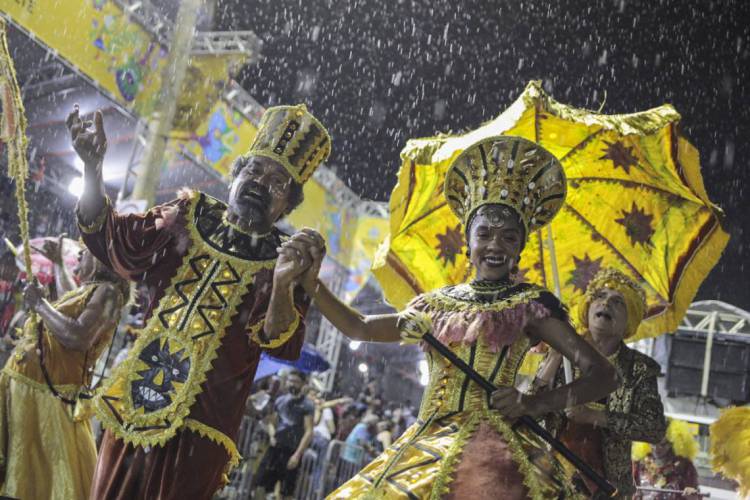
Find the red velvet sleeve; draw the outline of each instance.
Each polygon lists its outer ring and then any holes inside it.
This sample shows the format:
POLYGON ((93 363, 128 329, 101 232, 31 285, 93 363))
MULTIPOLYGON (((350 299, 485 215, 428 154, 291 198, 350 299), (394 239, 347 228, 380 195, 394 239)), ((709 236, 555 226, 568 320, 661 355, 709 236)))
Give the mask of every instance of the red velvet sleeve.
POLYGON ((174 253, 183 253, 189 245, 189 236, 185 228, 185 213, 189 205, 188 198, 181 198, 165 204, 156 206, 143 214, 135 214, 119 215, 108 203, 103 214, 90 226, 83 225, 79 217, 79 227, 84 243, 94 256, 124 278, 137 281, 144 279, 146 273, 158 265, 167 256, 174 253))

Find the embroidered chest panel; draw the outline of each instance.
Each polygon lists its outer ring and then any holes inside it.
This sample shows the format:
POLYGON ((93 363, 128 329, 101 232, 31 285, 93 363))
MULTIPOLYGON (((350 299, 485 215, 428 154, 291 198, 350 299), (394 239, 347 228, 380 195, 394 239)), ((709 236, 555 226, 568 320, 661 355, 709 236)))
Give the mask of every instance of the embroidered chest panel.
MULTIPOLYGON (((478 316, 485 315, 490 323, 503 322, 505 313, 519 307, 525 307, 536 299, 544 289, 523 284, 483 290, 467 285, 448 287, 422 297, 427 312, 432 318, 436 329, 456 328, 460 330, 471 329, 471 325, 478 316)), ((440 415, 466 411, 483 411, 489 408, 487 395, 481 388, 440 356, 428 349, 427 354, 430 372, 430 381, 425 391, 420 416, 426 418, 434 412, 440 415)), ((486 335, 479 335, 473 342, 444 342, 464 361, 496 386, 513 386, 521 363, 530 346, 530 338, 519 333, 523 325, 518 324, 519 331, 511 340, 496 351, 489 346, 486 335)))
MULTIPOLYGON (((438 354, 430 350, 427 354, 430 378, 424 394, 420 411, 420 418, 426 418, 436 412, 439 416, 455 412, 489 410, 489 402, 486 392, 460 370, 456 368, 438 354)), ((465 362, 497 387, 511 386, 515 384, 516 376, 523 359, 529 348, 530 343, 527 336, 520 336, 513 344, 505 346, 497 353, 490 351, 482 340, 470 345, 451 345, 451 350, 465 362)))
MULTIPOLYGON (((259 271, 273 268, 275 260, 248 260, 220 251, 216 244, 216 232, 212 233, 213 240, 200 231, 201 200, 190 209, 194 224, 190 228, 192 245, 145 328, 140 332, 128 357, 116 370, 95 402, 97 413, 105 426, 126 442, 144 446, 163 444, 180 428, 204 382, 221 342, 235 315, 244 295, 253 288, 259 271)), ((261 320, 252 329, 263 327, 261 320)), ((214 229, 224 231, 218 224, 214 229)))

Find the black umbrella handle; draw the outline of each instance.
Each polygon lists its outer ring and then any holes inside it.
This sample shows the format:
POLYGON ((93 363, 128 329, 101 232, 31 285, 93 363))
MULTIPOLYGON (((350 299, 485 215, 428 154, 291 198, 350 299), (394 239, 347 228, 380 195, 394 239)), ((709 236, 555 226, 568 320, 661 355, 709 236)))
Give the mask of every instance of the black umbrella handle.
MULTIPOLYGON (((543 427, 527 415, 519 417, 518 421, 526 426, 533 432, 543 439, 582 473, 599 487, 608 497, 614 497, 618 494, 618 490, 596 471, 587 464, 560 441, 553 436, 543 427)), ((489 394, 497 389, 494 385, 461 359, 447 347, 431 334, 427 333, 421 338, 450 362, 463 372, 489 394)))

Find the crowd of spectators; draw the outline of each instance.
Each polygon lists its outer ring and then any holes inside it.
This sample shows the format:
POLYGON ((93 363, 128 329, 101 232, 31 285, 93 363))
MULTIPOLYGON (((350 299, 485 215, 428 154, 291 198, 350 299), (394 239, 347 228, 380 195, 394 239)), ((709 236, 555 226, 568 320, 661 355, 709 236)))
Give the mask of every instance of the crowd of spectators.
POLYGON ((394 402, 384 403, 376 380, 370 381, 358 394, 346 395, 326 393, 322 383, 314 376, 308 376, 293 368, 259 381, 248 402, 248 411, 256 423, 253 427, 260 436, 255 438, 268 441, 268 448, 262 453, 253 476, 252 487, 254 498, 263 498, 274 492, 282 498, 293 498, 302 458, 307 454, 313 464, 310 474, 312 484, 321 485, 325 474, 334 475, 336 483, 343 482, 397 439, 416 419, 411 402, 398 403, 394 402), (333 441, 340 443, 336 457, 326 456, 333 441))

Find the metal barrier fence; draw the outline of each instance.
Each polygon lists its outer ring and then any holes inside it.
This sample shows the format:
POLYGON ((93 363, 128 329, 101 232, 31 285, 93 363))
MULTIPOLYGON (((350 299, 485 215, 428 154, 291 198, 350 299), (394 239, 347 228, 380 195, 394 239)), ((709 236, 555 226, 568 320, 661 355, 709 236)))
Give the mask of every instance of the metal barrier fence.
MULTIPOLYGON (((294 496, 295 500, 322 500, 329 493, 355 475, 370 459, 363 448, 335 440, 326 443, 315 439, 306 451, 300 463, 294 496)), ((237 446, 243 460, 232 473, 228 485, 214 497, 221 500, 244 500, 254 498, 253 481, 261 461, 269 445, 267 435, 253 418, 245 416, 241 425, 237 446)))

